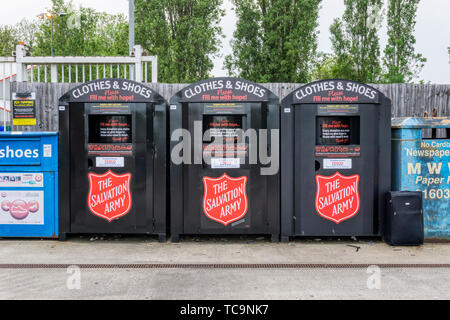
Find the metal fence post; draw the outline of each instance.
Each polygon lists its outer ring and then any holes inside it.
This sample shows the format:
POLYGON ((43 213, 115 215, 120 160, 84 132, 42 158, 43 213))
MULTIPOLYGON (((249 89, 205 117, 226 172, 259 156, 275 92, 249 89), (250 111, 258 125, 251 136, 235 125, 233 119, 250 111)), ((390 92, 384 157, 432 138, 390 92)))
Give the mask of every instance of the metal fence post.
POLYGON ((135 74, 135 78, 134 80, 138 82, 141 82, 143 77, 142 76, 142 47, 139 45, 135 45, 134 48, 134 55, 136 60, 135 67, 135 71, 134 69, 135 74))
POLYGON ((53 83, 57 83, 58 81, 57 65, 55 64, 51 64, 50 69, 51 67, 51 82, 53 83))
POLYGON ((26 54, 24 45, 20 44, 16 46, 16 78, 17 82, 27 81, 26 80, 26 65, 24 65, 23 60, 26 54))
POLYGON ((154 56, 152 60, 152 83, 157 83, 158 81, 158 56, 154 56))

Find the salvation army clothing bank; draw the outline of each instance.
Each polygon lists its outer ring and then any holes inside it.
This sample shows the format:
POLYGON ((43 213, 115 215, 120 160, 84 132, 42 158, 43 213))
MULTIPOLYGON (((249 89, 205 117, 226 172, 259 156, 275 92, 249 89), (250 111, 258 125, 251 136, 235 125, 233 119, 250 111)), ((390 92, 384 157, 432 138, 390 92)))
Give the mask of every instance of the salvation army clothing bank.
POLYGON ((59 215, 60 237, 64 239, 68 233, 90 233, 151 234, 159 236, 160 241, 165 241, 167 234, 167 214, 166 199, 167 177, 166 139, 167 131, 167 103, 160 95, 141 83, 122 79, 102 79, 83 84, 66 93, 59 101, 59 153, 60 174, 59 215))
POLYGON ((281 169, 282 180, 281 187, 281 239, 287 242, 290 236, 381 236, 385 211, 385 196, 391 187, 390 172, 391 156, 391 102, 381 92, 365 84, 343 80, 323 80, 303 86, 283 99, 281 119, 281 152, 282 156, 281 169))
POLYGON ((217 78, 204 80, 186 87, 170 99, 170 122, 172 163, 170 172, 171 200, 171 231, 172 241, 179 241, 181 235, 205 235, 226 234, 230 235, 269 234, 273 241, 279 241, 279 174, 278 167, 272 174, 264 174, 265 170, 269 171, 271 164, 258 157, 261 153, 269 155, 278 154, 278 136, 272 135, 279 130, 279 98, 266 88, 250 81, 234 78, 217 78), (261 132, 265 132, 268 143, 261 144, 261 132), (179 161, 174 157, 181 155, 179 161))

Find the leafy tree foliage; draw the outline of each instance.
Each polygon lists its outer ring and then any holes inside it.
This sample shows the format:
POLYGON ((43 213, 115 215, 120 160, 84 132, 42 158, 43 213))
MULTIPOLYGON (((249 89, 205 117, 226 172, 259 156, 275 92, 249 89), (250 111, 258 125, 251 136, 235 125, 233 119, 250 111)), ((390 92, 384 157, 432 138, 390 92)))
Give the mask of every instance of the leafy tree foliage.
POLYGON ((25 42, 29 49, 32 49, 36 42, 36 34, 38 31, 38 23, 27 19, 23 19, 15 25, 11 26, 0 26, 0 56, 11 56, 12 52, 16 49, 16 45, 21 41, 25 42))
POLYGON ((332 54, 320 52, 317 55, 314 63, 313 64, 311 75, 311 79, 314 81, 323 79, 338 78, 345 78, 339 74, 341 71, 340 66, 338 62, 336 57, 332 54))
POLYGON ((389 83, 399 83, 410 82, 417 77, 423 67, 426 60, 422 55, 415 52, 414 46, 416 42, 414 32, 416 21, 417 8, 420 0, 389 0, 388 5, 387 21, 388 27, 388 43, 385 49, 384 63, 386 70, 385 81, 389 83))
POLYGON ((14 51, 16 40, 15 30, 10 26, 0 26, 0 56, 11 56, 12 51, 14 51))
POLYGON ((227 56, 225 62, 225 67, 231 75, 239 76, 251 80, 259 82, 309 82, 312 62, 315 56, 317 47, 318 19, 321 0, 233 0, 237 17, 237 27, 231 42, 233 53, 227 56))
POLYGON ((224 12, 221 8, 222 0, 135 0, 136 43, 140 44, 152 55, 158 55, 158 76, 161 82, 194 82, 209 77, 210 72, 213 68, 212 58, 218 55, 221 44, 220 40, 222 33, 219 23, 224 12))
POLYGON ((37 21, 30 20, 26 19, 22 19, 21 21, 14 26, 17 42, 20 41, 24 41, 24 42, 29 48, 31 53, 36 44, 37 36, 39 25, 37 21))
MULTIPOLYGON (((57 0, 52 0, 52 7, 50 11, 55 13, 54 22, 54 56, 93 56, 128 55, 128 25, 127 18, 123 15, 111 15, 106 13, 98 12, 90 8, 82 8, 76 9, 71 1, 57 0), (60 13, 67 14, 63 16, 59 16, 60 13)), ((47 19, 43 19, 40 23, 36 39, 36 44, 34 50, 34 55, 50 55, 51 51, 51 21, 47 19)))
POLYGON ((334 21, 330 28, 332 45, 334 54, 336 60, 332 71, 334 77, 346 78, 357 81, 373 83, 379 81, 382 72, 380 60, 380 49, 378 31, 381 25, 383 15, 382 10, 382 0, 344 0, 345 10, 343 17, 334 21))

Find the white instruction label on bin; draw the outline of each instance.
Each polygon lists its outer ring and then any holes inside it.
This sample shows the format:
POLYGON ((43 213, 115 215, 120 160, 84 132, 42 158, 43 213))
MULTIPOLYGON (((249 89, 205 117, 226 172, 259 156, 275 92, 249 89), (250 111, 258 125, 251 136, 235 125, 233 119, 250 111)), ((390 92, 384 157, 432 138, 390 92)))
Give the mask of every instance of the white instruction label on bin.
POLYGON ((324 159, 323 164, 323 169, 352 169, 352 159, 324 159))
POLYGON ((212 158, 211 161, 211 168, 215 169, 234 168, 240 168, 240 159, 238 158, 212 158))
POLYGON ((44 144, 43 147, 43 157, 48 157, 46 158, 52 157, 52 145, 50 144, 44 144))
POLYGON ((9 190, 2 190, 0 193, 0 224, 9 225, 44 225, 44 191, 32 190, 23 191, 9 190))
POLYGON ((96 157, 96 167, 124 167, 124 157, 96 157))
POLYGON ((0 173, 0 188, 9 187, 14 187, 18 188, 22 187, 31 188, 31 187, 42 188, 44 185, 43 177, 44 177, 43 173, 22 173, 8 172, 0 173))

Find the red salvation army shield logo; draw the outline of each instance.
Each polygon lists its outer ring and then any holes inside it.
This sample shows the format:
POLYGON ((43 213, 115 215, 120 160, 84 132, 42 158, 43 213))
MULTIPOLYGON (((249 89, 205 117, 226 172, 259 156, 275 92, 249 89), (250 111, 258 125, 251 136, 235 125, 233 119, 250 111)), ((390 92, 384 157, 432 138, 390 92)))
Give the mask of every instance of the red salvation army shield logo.
POLYGON ((338 224, 345 220, 352 218, 359 212, 360 206, 359 183, 360 175, 355 175, 347 177, 342 175, 338 172, 332 176, 325 176, 317 175, 316 178, 317 189, 315 203, 316 211, 324 218, 333 221, 338 224))
POLYGON ((235 178, 230 177, 226 174, 224 174, 218 178, 203 177, 204 189, 203 210, 207 217, 226 226, 229 224, 242 218, 246 215, 248 208, 248 202, 246 190, 247 178, 246 176, 235 178))
POLYGON ((130 211, 132 203, 130 187, 131 174, 117 175, 110 171, 102 175, 93 174, 89 174, 89 186, 88 205, 91 212, 99 217, 107 220, 110 222, 125 215, 130 211))

